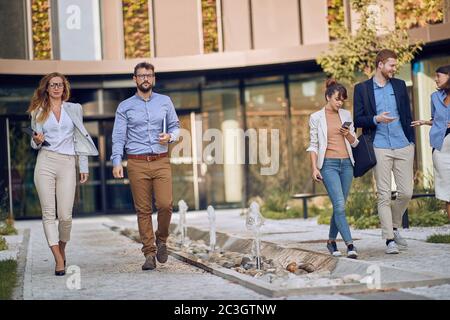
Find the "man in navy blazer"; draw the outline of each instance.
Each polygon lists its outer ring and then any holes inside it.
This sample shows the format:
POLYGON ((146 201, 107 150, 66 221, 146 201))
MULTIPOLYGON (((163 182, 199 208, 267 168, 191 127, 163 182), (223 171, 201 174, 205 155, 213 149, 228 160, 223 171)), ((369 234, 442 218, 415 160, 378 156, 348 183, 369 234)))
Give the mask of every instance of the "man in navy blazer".
POLYGON ((371 79, 357 84, 354 89, 354 125, 363 129, 363 133, 369 135, 373 142, 377 164, 374 168, 378 198, 377 205, 382 231, 382 236, 386 241, 386 254, 399 254, 399 247, 407 248, 407 242, 401 236, 398 229, 401 225, 402 217, 412 196, 413 190, 413 169, 415 136, 413 127, 411 127, 412 118, 409 98, 405 82, 394 77, 397 65, 397 57, 394 51, 384 49, 377 54, 375 75, 371 79), (391 181, 392 173, 397 187, 397 198, 391 202, 391 181))

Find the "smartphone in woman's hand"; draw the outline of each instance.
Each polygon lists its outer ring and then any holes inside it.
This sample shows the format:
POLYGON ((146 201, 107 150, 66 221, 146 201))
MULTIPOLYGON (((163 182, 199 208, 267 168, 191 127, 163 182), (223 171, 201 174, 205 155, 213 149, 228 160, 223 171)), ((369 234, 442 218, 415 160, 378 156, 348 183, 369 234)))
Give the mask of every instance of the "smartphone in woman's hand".
POLYGON ((348 122, 344 122, 342 125, 343 128, 349 128, 352 123, 353 122, 346 121, 348 122))

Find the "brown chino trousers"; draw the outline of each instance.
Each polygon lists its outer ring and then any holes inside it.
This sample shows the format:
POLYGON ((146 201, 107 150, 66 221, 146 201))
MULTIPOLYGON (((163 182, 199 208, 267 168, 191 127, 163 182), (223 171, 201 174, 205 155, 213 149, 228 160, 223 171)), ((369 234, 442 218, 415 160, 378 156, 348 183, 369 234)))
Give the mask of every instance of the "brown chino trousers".
POLYGON ((143 244, 142 251, 146 257, 150 255, 156 256, 156 251, 155 238, 164 243, 166 242, 169 234, 169 228, 172 212, 172 180, 170 162, 169 157, 165 157, 151 161, 136 159, 128 159, 127 170, 131 188, 135 209, 137 214, 138 226, 141 240, 143 244), (158 225, 156 233, 153 232, 152 215, 152 193, 154 193, 155 203, 158 213, 157 219, 158 225))

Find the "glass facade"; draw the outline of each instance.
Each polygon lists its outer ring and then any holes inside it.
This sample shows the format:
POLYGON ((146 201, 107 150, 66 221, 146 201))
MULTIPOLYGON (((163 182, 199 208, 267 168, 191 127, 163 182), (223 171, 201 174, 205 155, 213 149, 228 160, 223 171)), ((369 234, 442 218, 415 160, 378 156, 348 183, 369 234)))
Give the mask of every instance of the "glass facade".
POLYGON ((293 164, 296 174, 292 176, 293 182, 293 190, 304 192, 324 192, 323 184, 315 184, 310 177, 310 162, 304 160, 309 158, 309 154, 305 151, 309 144, 309 115, 319 110, 324 106, 325 102, 324 94, 325 88, 325 75, 321 73, 305 75, 291 75, 289 79, 289 92, 291 100, 291 119, 293 164))
MULTIPOLYGON (((298 67, 288 69, 231 74, 211 73, 192 75, 157 74, 157 83, 155 91, 170 96, 177 110, 182 129, 180 141, 170 146, 175 208, 179 200, 184 199, 191 209, 204 209, 211 204, 217 208, 246 206, 249 199, 256 196, 263 197, 278 189, 295 193, 325 193, 322 185, 311 182, 309 154, 305 151, 309 143, 309 115, 324 106, 325 75, 314 66, 305 71, 298 67), (273 174, 262 174, 269 168, 275 168, 273 174), (238 140, 239 134, 246 139, 238 140), (238 160, 245 159, 245 163, 238 160)), ((126 171, 125 179, 117 180, 112 177, 112 164, 110 160, 112 144, 111 138, 115 111, 119 103, 135 93, 134 83, 128 77, 120 76, 91 78, 93 77, 70 77, 72 88, 71 101, 82 103, 86 127, 99 149, 99 157, 90 157, 89 167, 90 177, 88 183, 77 187, 75 215, 133 212, 133 202, 126 171)), ((17 77, 8 77, 8 82, 3 80, 0 89, 0 129, 6 132, 6 119, 9 123, 12 197, 15 218, 35 217, 40 215, 39 204, 33 182, 33 174, 36 152, 30 148, 28 138, 19 129, 30 124, 25 112, 39 78, 28 78, 23 82, 17 77)), ((407 66, 400 71, 399 77, 406 81, 414 102, 414 118, 427 118, 425 110, 429 110, 429 95, 434 89, 432 80, 436 66, 450 62, 448 56, 417 61, 410 72, 411 66, 407 66)), ((418 142, 418 170, 423 168, 429 153, 427 135, 420 132, 418 142)), ((7 187, 8 177, 8 162, 2 160, 2 176, 0 182, 7 187)), ((348 88, 348 99, 343 107, 352 110, 352 88, 348 88)), ((7 159, 6 150, 1 150, 0 159, 7 159)))
MULTIPOLYGON (((249 170, 247 178, 247 190, 249 197, 259 196, 262 197, 267 193, 274 189, 289 189, 288 143, 287 136, 288 135, 287 128, 288 116, 284 82, 282 76, 277 76, 247 80, 245 82, 245 105, 247 124, 247 129, 256 129, 258 132, 258 148, 249 149, 250 157, 252 152, 258 154, 258 164, 249 164, 249 170), (260 129, 267 129, 269 134, 272 130, 278 133, 279 155, 277 160, 279 169, 277 173, 273 175, 261 175, 262 163, 266 162, 261 157, 261 151, 264 152, 266 148, 270 153, 272 143, 277 141, 271 141, 272 136, 268 138, 267 147, 261 148, 259 133, 265 134, 260 129)), ((254 145, 250 141, 250 146, 254 145)), ((252 155, 256 158, 256 154, 252 155)))

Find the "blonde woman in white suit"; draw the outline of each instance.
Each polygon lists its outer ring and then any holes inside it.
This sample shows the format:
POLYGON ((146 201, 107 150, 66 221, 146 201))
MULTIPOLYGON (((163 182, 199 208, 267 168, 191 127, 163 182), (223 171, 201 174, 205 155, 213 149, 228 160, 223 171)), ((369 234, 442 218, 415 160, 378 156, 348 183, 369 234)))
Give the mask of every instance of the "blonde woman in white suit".
POLYGON ((72 224, 72 210, 74 203, 76 184, 76 164, 78 159, 80 175, 79 179, 80 183, 85 183, 88 178, 88 156, 99 155, 95 145, 84 126, 81 105, 67 102, 70 96, 70 84, 64 75, 55 72, 47 75, 42 78, 34 94, 28 110, 31 116, 31 128, 35 133, 31 140, 31 147, 39 151, 34 173, 34 180, 41 206, 43 226, 46 238, 55 260, 55 276, 65 276, 66 257, 65 252, 66 243, 70 240, 70 235, 72 224), (58 215, 58 226, 56 222, 56 211, 58 215))

